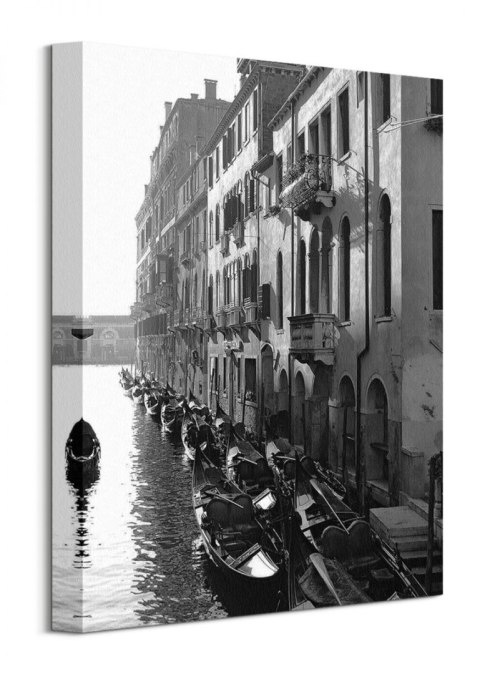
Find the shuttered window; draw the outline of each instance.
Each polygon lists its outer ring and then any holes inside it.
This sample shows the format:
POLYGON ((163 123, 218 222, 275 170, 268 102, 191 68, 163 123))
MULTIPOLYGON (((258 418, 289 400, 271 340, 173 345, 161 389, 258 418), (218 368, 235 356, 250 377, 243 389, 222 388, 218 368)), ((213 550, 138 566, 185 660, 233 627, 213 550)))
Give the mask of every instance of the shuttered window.
POLYGON ((433 310, 443 310, 443 211, 435 209, 432 213, 432 260, 433 282, 433 310))

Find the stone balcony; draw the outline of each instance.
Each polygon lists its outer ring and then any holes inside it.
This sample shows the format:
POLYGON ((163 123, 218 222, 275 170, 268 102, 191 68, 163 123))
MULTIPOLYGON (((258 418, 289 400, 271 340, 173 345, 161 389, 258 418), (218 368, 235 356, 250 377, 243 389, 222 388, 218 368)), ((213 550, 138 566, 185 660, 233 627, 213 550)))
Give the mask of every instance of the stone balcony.
POLYGON ((156 303, 156 293, 150 292, 144 295, 142 299, 142 310, 148 313, 152 313, 159 308, 156 303))
POLYGON ((227 315, 225 311, 225 310, 222 309, 216 313, 216 319, 217 329, 222 330, 224 330, 227 326, 227 315))
POLYGON ((243 220, 240 220, 234 225, 233 230, 233 240, 237 247, 243 246, 245 242, 244 236, 245 230, 245 226, 243 220))
POLYGON ((174 293, 173 284, 165 282, 161 282, 156 289, 156 299, 159 306, 164 308, 172 306, 174 293))
POLYGON ((229 232, 226 233, 221 235, 220 240, 220 252, 225 256, 229 254, 229 248, 230 236, 229 232))
POLYGON ((288 167, 283 177, 283 186, 280 196, 281 206, 289 208, 293 208, 296 215, 304 220, 308 220, 311 212, 320 212, 322 206, 329 208, 334 207, 335 199, 332 189, 332 159, 328 156, 307 154, 288 167))
POLYGON ((335 326, 335 316, 332 314, 305 314, 288 317, 290 324, 290 351, 295 357, 304 362, 311 361, 321 361, 327 365, 334 365, 335 349, 338 342, 338 331, 335 326))
POLYGON ((213 315, 205 315, 203 319, 203 329, 205 332, 212 333, 215 329, 216 325, 215 320, 213 315))
POLYGON ((243 313, 241 308, 237 306, 233 306, 228 309, 227 316, 227 327, 238 328, 242 325, 244 321, 243 313))
POLYGON ((247 302, 249 303, 244 303, 245 319, 245 324, 249 325, 253 325, 257 322, 258 314, 258 310, 257 303, 247 302))

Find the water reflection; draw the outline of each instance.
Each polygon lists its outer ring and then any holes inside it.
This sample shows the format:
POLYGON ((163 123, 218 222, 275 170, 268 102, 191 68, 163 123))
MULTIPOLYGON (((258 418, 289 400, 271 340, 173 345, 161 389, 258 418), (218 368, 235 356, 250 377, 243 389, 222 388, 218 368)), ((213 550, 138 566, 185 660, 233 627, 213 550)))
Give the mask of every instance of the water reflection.
POLYGON ((211 566, 201 545, 191 503, 191 469, 179 440, 172 439, 162 431, 160 423, 121 393, 115 366, 87 366, 82 371, 77 366, 54 366, 54 472, 53 479, 55 504, 53 528, 53 623, 56 629, 95 630, 209 619, 265 611, 266 607, 261 598, 256 606, 242 604, 242 597, 234 595, 220 574, 211 566), (65 465, 65 442, 73 423, 82 415, 93 425, 101 444, 101 457, 97 473, 82 483, 65 465), (76 398, 66 393, 76 388, 78 377, 82 379, 82 396, 76 398))

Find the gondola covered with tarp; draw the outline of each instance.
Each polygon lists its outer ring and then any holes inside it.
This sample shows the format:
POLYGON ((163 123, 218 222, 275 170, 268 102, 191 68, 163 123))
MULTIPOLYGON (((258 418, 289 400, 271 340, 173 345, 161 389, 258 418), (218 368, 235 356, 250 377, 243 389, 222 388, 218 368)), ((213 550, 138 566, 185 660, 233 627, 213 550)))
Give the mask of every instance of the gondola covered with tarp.
POLYGON ((74 424, 66 443, 65 451, 67 462, 71 468, 83 471, 94 470, 98 463, 100 456, 100 443, 91 425, 82 418, 74 424))

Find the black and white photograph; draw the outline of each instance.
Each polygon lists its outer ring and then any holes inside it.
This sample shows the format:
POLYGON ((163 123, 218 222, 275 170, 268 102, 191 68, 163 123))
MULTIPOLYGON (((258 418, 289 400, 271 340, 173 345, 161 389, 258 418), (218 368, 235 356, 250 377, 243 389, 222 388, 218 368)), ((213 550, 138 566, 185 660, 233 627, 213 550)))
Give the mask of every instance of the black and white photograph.
POLYGON ((86 44, 53 46, 54 206, 70 169, 69 188, 75 179, 66 113, 76 84, 82 91, 82 222, 54 220, 52 356, 53 368, 53 629, 91 631, 426 597, 443 593, 442 381, 443 327, 443 203, 442 188, 443 80, 240 57, 234 59, 86 44), (68 287, 63 280, 76 264, 83 273, 68 287), (139 149, 152 139, 146 154, 139 149))

